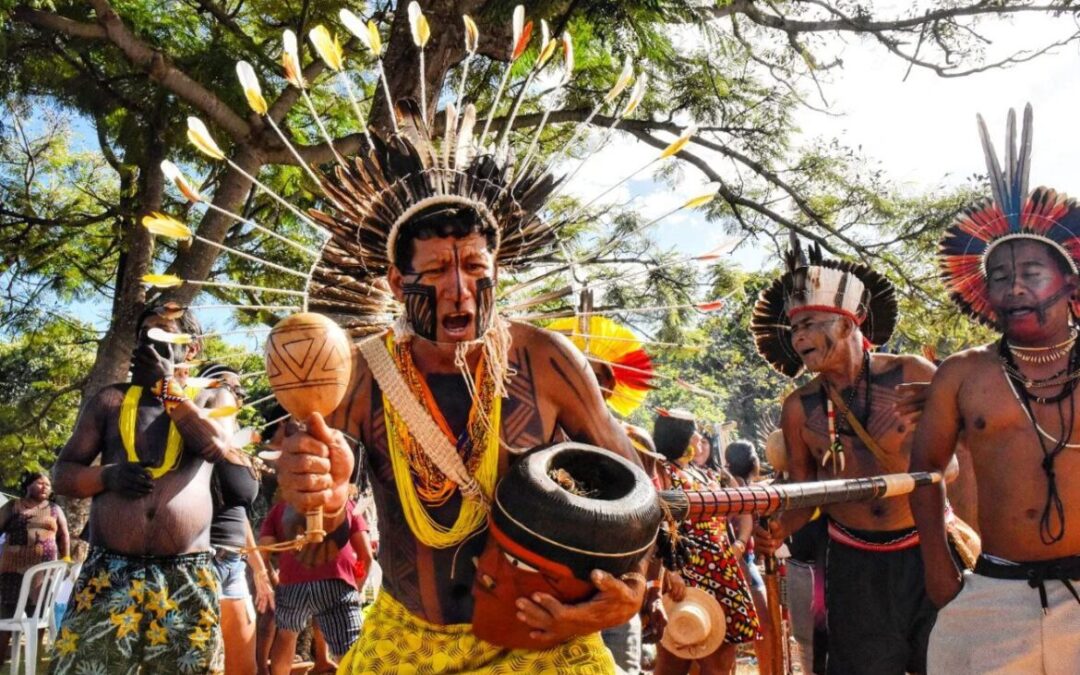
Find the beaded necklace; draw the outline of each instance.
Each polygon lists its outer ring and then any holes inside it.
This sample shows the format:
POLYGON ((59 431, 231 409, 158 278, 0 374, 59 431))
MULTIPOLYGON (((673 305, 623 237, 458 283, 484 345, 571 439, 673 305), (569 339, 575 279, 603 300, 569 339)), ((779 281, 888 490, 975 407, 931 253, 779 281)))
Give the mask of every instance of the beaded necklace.
MULTIPOLYGON (((1044 544, 1051 545, 1063 539, 1065 532, 1065 509, 1059 493, 1056 477, 1055 460, 1065 449, 1080 447, 1076 444, 1070 444, 1075 422, 1075 393, 1078 379, 1069 379, 1058 394, 1048 397, 1035 397, 1026 388, 1023 381, 1013 375, 1020 371, 1012 360, 1012 351, 1003 338, 999 343, 999 356, 1002 363, 1002 369, 1011 390, 1033 427, 1043 455, 1041 466, 1047 477, 1047 499, 1040 520, 1040 538, 1044 544), (1057 439, 1045 431, 1036 419, 1032 406, 1032 399, 1041 404, 1056 404, 1061 430, 1057 439), (1067 400, 1068 414, 1064 409, 1063 403, 1067 400), (1048 447, 1047 440, 1053 443, 1052 447, 1048 447)), ((1080 353, 1074 344, 1069 359, 1069 370, 1076 370, 1080 365, 1080 353)))
MULTIPOLYGON (((838 473, 844 470, 846 463, 843 445, 839 435, 843 432, 851 432, 845 419, 839 425, 837 422, 837 414, 833 403, 826 390, 830 385, 823 380, 820 392, 826 414, 830 443, 821 461, 822 468, 831 462, 833 473, 838 473)), ((864 406, 863 413, 869 420, 871 405, 871 390, 870 357, 869 352, 864 351, 862 364, 844 401, 846 408, 854 414, 853 403, 858 391, 859 381, 865 378, 864 406)), ((866 422, 860 421, 866 427, 866 422)))
POLYGON ((1057 344, 1046 347, 1019 347, 1008 343, 1008 349, 1012 357, 1020 361, 1038 365, 1045 365, 1069 354, 1077 340, 1077 332, 1075 328, 1067 339, 1057 344))
MULTIPOLYGON (((458 544, 484 524, 488 510, 481 500, 463 499, 455 522, 449 527, 443 526, 432 517, 428 510, 445 504, 459 487, 437 468, 409 431, 408 426, 384 396, 383 401, 388 447, 393 472, 405 519, 417 540, 431 548, 446 548, 458 544)), ((470 475, 475 477, 485 495, 492 495, 498 470, 501 420, 501 398, 495 395, 495 383, 482 356, 475 375, 477 397, 473 400, 466 428, 460 437, 455 438, 422 375, 414 364, 408 340, 396 344, 391 333, 386 340, 399 370, 412 391, 423 404, 434 420, 462 455, 470 475)))

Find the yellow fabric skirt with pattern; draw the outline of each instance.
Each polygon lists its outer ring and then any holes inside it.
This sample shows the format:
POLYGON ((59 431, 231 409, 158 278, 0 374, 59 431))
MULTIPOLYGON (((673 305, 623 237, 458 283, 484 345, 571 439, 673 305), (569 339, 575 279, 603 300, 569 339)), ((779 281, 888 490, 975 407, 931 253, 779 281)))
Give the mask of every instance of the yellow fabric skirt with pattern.
POLYGON ((413 615, 399 602, 382 589, 373 605, 366 610, 363 629, 359 638, 340 663, 338 675, 415 675, 462 673, 481 673, 497 675, 568 673, 583 675, 614 675, 616 671, 613 659, 598 633, 577 638, 553 648, 541 651, 507 650, 481 640, 473 635, 469 624, 437 625, 429 623, 413 615))

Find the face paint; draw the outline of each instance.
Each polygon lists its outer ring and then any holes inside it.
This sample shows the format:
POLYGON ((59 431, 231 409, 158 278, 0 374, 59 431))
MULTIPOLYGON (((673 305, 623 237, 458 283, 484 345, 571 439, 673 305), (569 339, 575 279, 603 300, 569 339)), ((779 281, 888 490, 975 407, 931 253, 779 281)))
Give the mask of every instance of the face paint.
POLYGON ((1053 250, 1040 243, 1020 240, 1004 244, 992 252, 988 260, 987 285, 988 299, 997 316, 998 329, 1013 340, 1038 340, 1057 319, 1061 306, 1066 304, 1075 291, 1074 279, 1062 270, 1053 250))
POLYGON ((1064 297, 1070 296, 1074 290, 1071 284, 1067 283, 1056 292, 1052 296, 1036 305, 1035 308, 1037 319, 1040 325, 1045 325, 1047 321, 1046 311, 1064 297))
POLYGON ((494 312, 494 291, 495 283, 493 279, 489 277, 482 277, 476 281, 476 303, 477 307, 475 323, 476 325, 476 335, 478 339, 487 331, 491 324, 494 312))
POLYGON ((428 340, 436 340, 436 290, 434 286, 416 283, 402 285, 406 317, 416 335, 428 340))
POLYGON ((174 365, 181 362, 186 353, 186 348, 183 355, 177 356, 175 347, 171 344, 150 339, 148 335, 150 328, 146 326, 140 333, 140 345, 147 345, 162 358, 167 360, 174 365))

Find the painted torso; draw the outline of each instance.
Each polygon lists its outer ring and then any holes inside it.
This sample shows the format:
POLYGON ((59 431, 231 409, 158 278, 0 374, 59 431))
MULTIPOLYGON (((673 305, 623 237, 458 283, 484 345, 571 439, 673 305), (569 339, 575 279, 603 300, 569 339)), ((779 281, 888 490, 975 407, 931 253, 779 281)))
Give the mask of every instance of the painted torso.
MULTIPOLYGON (((154 481, 154 490, 148 495, 135 499, 105 491, 92 498, 90 519, 90 543, 118 552, 135 555, 175 555, 209 549, 209 530, 212 514, 210 479, 213 466, 193 452, 184 450, 177 468, 154 481)), ((139 459, 155 466, 161 463, 164 456, 170 419, 161 406, 150 402, 151 396, 145 391, 136 416, 136 449, 139 459)), ((99 394, 102 438, 101 463, 106 464, 127 461, 127 454, 120 435, 119 415, 121 402, 128 385, 115 385, 99 394)))
MULTIPOLYGON (((995 345, 965 351, 963 358, 963 380, 957 396, 962 438, 971 453, 978 486, 978 511, 984 552, 1013 560, 1049 559, 1080 554, 1080 482, 1074 478, 1080 474, 1080 448, 1065 449, 1055 461, 1058 491, 1066 514, 1064 539, 1048 547, 1039 537, 1039 521, 1046 503, 1048 480, 1042 468, 1043 450, 1031 423, 1009 387, 1003 374, 995 345)), ((1062 417, 1073 444, 1080 444, 1080 398, 1079 394, 1074 401, 1062 401, 1060 416, 1057 404, 1032 406, 1042 428, 1055 437, 1062 436, 1062 417)), ((1056 393, 1056 388, 1041 393, 1056 393)), ((1048 449, 1054 442, 1047 441, 1048 449)))
MULTIPOLYGON (((870 397, 869 416, 866 409, 866 378, 860 378, 853 393, 849 388, 840 393, 843 399, 852 401, 851 408, 883 451, 881 458, 876 457, 857 436, 838 422, 839 436, 845 457, 844 470, 835 469, 832 462, 821 465, 831 443, 824 394, 819 377, 795 391, 805 420, 801 433, 802 440, 813 457, 818 480, 860 477, 907 471, 910 459, 909 450, 903 446, 913 429, 898 418, 893 408, 897 400, 896 386, 905 382, 904 367, 900 360, 889 355, 875 354, 871 356, 870 397)), ((840 504, 827 507, 828 514, 849 527, 870 530, 891 530, 909 527, 914 523, 905 497, 862 503, 840 504)), ((837 409, 838 421, 841 414, 837 409)))
MULTIPOLYGON (((329 422, 360 442, 364 449, 363 461, 372 484, 380 536, 379 562, 383 572, 383 587, 414 614, 435 624, 469 623, 473 604, 471 592, 475 571, 473 559, 481 553, 487 538, 483 530, 459 544, 445 549, 430 548, 417 541, 405 519, 388 453, 387 433, 381 393, 361 357, 354 358, 354 376, 345 401, 329 422)), ((515 323, 511 332, 513 339, 508 362, 515 373, 508 384, 508 396, 502 403, 501 436, 503 442, 499 462, 500 477, 514 459, 508 448, 525 451, 551 441, 556 436, 558 409, 554 394, 572 400, 583 385, 580 373, 567 372, 567 365, 551 353, 547 333, 515 323), (537 378, 542 368, 546 373, 544 382, 537 378)), ((427 374, 425 378, 434 399, 455 435, 465 428, 471 401, 463 378, 455 372, 427 374)), ((453 523, 461 506, 460 494, 455 492, 445 504, 428 510, 432 517, 445 527, 453 523)))

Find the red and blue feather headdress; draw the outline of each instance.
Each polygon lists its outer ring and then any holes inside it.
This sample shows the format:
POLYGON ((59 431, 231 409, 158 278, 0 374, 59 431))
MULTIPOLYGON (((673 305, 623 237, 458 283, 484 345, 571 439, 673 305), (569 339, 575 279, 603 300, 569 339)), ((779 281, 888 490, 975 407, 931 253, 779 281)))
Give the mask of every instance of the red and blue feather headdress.
POLYGON ((1019 149, 1016 143, 1016 114, 1010 109, 1007 125, 1005 167, 1001 166, 982 117, 978 116, 979 133, 986 160, 993 197, 968 208, 947 228, 939 247, 939 254, 942 278, 952 298, 964 312, 985 325, 996 327, 998 318, 989 303, 985 263, 996 246, 1009 240, 1024 239, 1045 243, 1060 254, 1075 274, 1080 270, 1080 207, 1075 200, 1046 187, 1039 187, 1028 195, 1028 183, 1032 142, 1032 109, 1030 104, 1025 108, 1019 149))

